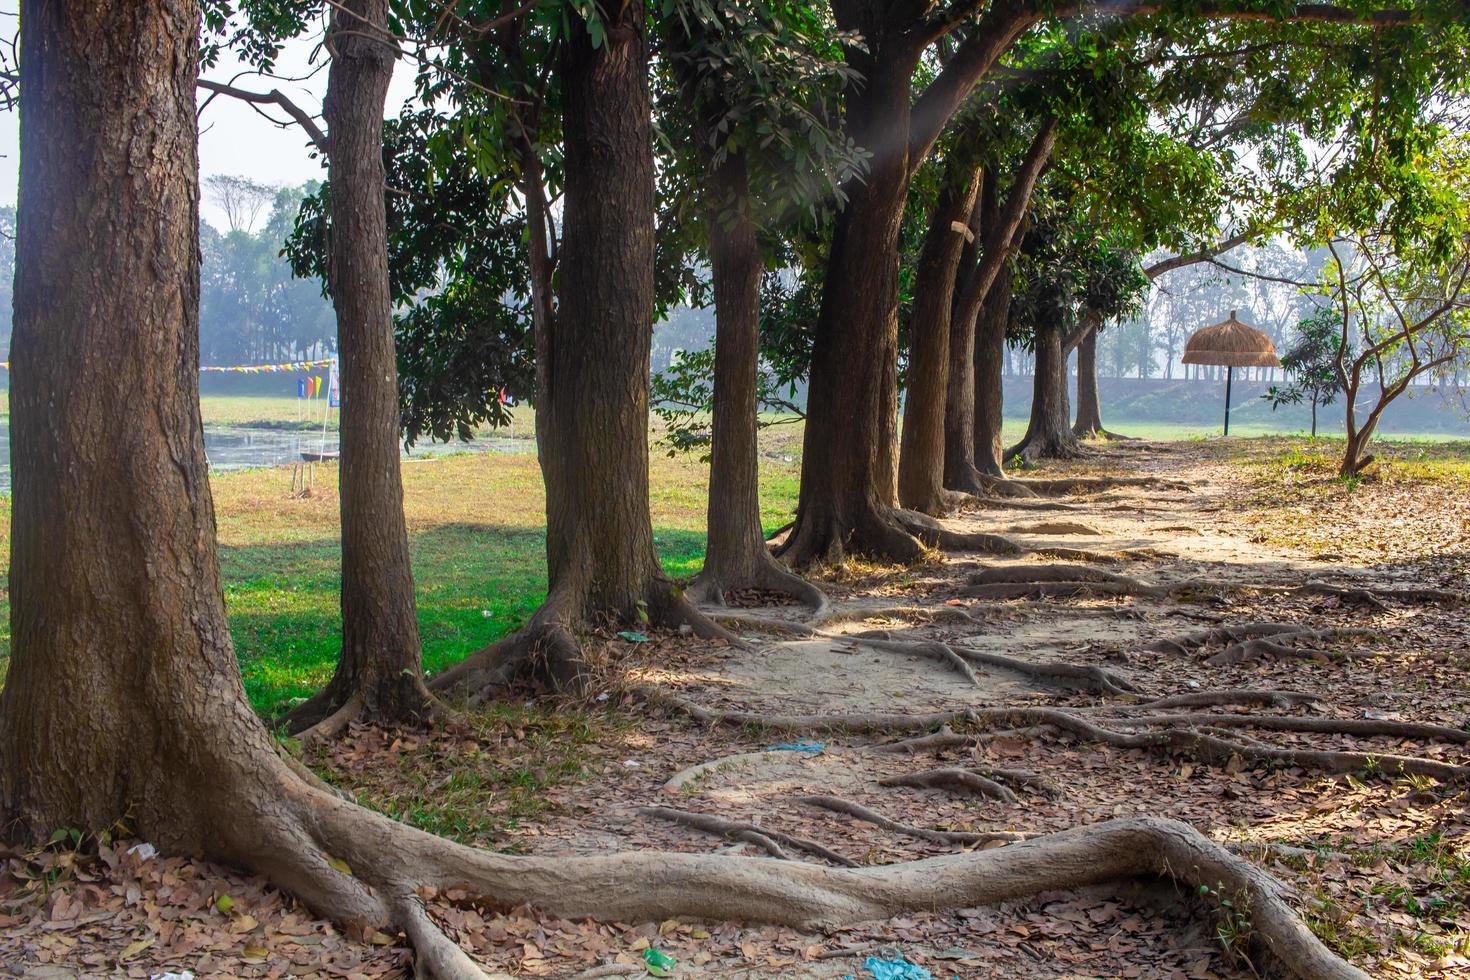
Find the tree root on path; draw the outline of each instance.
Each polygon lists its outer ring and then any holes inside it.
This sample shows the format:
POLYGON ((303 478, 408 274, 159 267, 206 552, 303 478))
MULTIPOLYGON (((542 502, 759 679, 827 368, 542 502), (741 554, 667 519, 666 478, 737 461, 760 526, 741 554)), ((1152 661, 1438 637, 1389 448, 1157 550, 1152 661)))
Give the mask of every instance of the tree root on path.
POLYGON ((783 850, 782 845, 809 853, 839 866, 852 868, 859 867, 858 863, 839 854, 814 841, 750 823, 730 820, 713 815, 662 807, 641 807, 636 812, 641 816, 663 820, 709 833, 744 841, 760 847, 778 859, 791 860, 790 854, 783 850))
POLYGON ((951 790, 979 796, 1010 804, 1017 801, 1016 795, 1004 785, 978 773, 955 767, 945 767, 887 777, 879 780, 879 785, 887 787, 908 787, 951 790))
POLYGON ((1003 536, 985 533, 965 533, 952 531, 942 526, 938 520, 916 511, 897 509, 892 512, 899 526, 928 547, 954 551, 979 552, 999 555, 1018 556, 1028 553, 1026 548, 1003 536))
POLYGON ((796 797, 796 802, 852 817, 890 831, 933 843, 970 846, 983 845, 1000 842, 1010 843, 1036 836, 1018 832, 967 832, 934 830, 903 823, 884 816, 871 809, 854 802, 837 797, 824 795, 796 797))
POLYGON ((1167 715, 1120 716, 1108 719, 1108 724, 1126 727, 1166 725, 1205 725, 1217 728, 1252 728, 1271 731, 1330 734, 1358 737, 1381 737, 1425 741, 1441 741, 1459 744, 1470 744, 1470 731, 1431 724, 1372 719, 1343 719, 1339 718, 1267 715, 1226 715, 1206 713, 1186 713, 1167 715))
POLYGON ((1386 608, 1386 600, 1414 603, 1430 602, 1459 605, 1465 597, 1447 590, 1420 588, 1380 588, 1371 590, 1319 582, 1291 585, 1236 582, 1211 578, 1195 578, 1163 583, 1150 583, 1136 578, 1082 565, 1017 565, 993 566, 974 573, 962 594, 986 599, 1043 598, 1068 598, 1088 595, 1149 598, 1176 598, 1192 595, 1216 595, 1239 592, 1258 592, 1270 594, 1337 597, 1345 601, 1386 608))
POLYGON ((1470 783, 1470 768, 1427 758, 1380 753, 1282 748, 1255 742, 1236 741, 1193 730, 1179 728, 1137 733, 1119 732, 1102 726, 1115 719, 1090 720, 1082 711, 1040 706, 965 709, 920 715, 861 714, 790 716, 703 708, 684 699, 657 692, 646 692, 650 698, 703 722, 803 731, 845 731, 859 733, 930 730, 961 721, 981 727, 1051 727, 1084 739, 1122 749, 1144 749, 1163 754, 1185 753, 1208 763, 1226 764, 1237 755, 1244 761, 1282 764, 1325 773, 1370 772, 1423 775, 1445 782, 1470 783))
POLYGON ((1189 653, 1217 642, 1227 642, 1225 649, 1207 658, 1205 662, 1214 666, 1233 665, 1269 657, 1307 659, 1323 662, 1358 658, 1363 655, 1354 651, 1334 652, 1314 646, 1300 647, 1289 644, 1314 641, 1324 643, 1343 639, 1375 635, 1373 630, 1342 628, 1315 629, 1293 624, 1267 623, 1247 623, 1235 625, 1221 625, 1214 628, 1156 640, 1146 645, 1144 649, 1165 652, 1189 653))
POLYGON ((1067 477, 1048 479, 1023 478, 1015 481, 1025 486, 1038 496, 1049 495, 1071 495, 1100 493, 1123 487, 1136 487, 1187 492, 1193 492, 1193 487, 1186 482, 1158 477, 1067 477))
POLYGON ((273 832, 249 860, 254 869, 302 898, 308 906, 350 928, 402 929, 416 946, 420 975, 442 980, 484 980, 484 974, 430 919, 417 895, 456 889, 468 900, 498 911, 529 903, 559 917, 635 922, 681 917, 810 928, 851 925, 920 910, 941 912, 1149 876, 1169 877, 1194 894, 1204 886, 1251 910, 1252 952, 1286 975, 1315 980, 1362 980, 1366 976, 1324 946, 1292 909, 1282 883, 1182 822, 1149 817, 1114 820, 993 848, 877 867, 852 868, 758 858, 641 851, 582 857, 521 856, 481 851, 440 838, 310 788, 281 769, 280 794, 269 818, 273 832), (345 862, 352 874, 335 871, 337 861, 345 862))
POLYGON ((959 664, 968 678, 979 687, 980 682, 968 664, 972 663, 1001 668, 1052 683, 1061 682, 1063 686, 1106 694, 1119 695, 1137 694, 1137 688, 1121 675, 1097 666, 1066 663, 1037 663, 934 640, 896 640, 889 630, 876 630, 855 634, 848 634, 845 638, 882 649, 917 653, 952 664, 959 664))
POLYGON ((1030 771, 989 766, 982 763, 972 768, 944 767, 880 779, 878 785, 946 789, 968 792, 1009 803, 1017 802, 1012 790, 1024 788, 1034 790, 1052 799, 1060 798, 1063 794, 1058 786, 1050 780, 1030 771))
POLYGON ((681 770, 665 782, 662 788, 666 791, 673 793, 681 792, 688 785, 715 771, 737 767, 743 764, 764 761, 789 761, 795 754, 788 750, 766 750, 740 753, 701 763, 681 770))
POLYGON ((1323 698, 1313 693, 1279 690, 1223 689, 1200 691, 1173 695, 1135 705, 1136 710, 1160 710, 1165 708, 1219 706, 1231 705, 1285 707, 1298 704, 1319 702, 1323 698))

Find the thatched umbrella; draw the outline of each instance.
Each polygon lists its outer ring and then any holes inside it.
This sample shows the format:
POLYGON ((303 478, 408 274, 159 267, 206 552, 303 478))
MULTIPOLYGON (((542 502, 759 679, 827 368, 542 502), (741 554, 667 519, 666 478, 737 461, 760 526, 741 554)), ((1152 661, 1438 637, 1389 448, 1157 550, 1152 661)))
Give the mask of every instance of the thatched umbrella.
POLYGON ((1224 435, 1228 436, 1233 368, 1254 366, 1269 367, 1279 366, 1280 362, 1272 340, 1264 333, 1243 323, 1236 318, 1236 311, 1232 310, 1228 319, 1218 324, 1199 330, 1188 339, 1181 363, 1227 366, 1227 380, 1225 402, 1224 435))

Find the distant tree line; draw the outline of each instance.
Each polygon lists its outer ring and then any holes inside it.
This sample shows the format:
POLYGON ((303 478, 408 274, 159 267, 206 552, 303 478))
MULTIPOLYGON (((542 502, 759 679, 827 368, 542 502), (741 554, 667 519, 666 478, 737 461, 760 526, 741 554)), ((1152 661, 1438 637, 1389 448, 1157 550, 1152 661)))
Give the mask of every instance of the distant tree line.
MULTIPOLYGON (((200 222, 201 274, 200 317, 200 361, 207 365, 269 363, 319 356, 336 349, 336 324, 330 303, 323 297, 319 280, 293 278, 289 261, 280 254, 304 197, 316 190, 314 182, 297 187, 273 187, 243 177, 222 175, 205 179, 205 195, 225 214, 227 228, 217 229, 206 220, 200 222)), ((5 357, 9 356, 15 252, 16 208, 0 206, 0 331, 5 357)))

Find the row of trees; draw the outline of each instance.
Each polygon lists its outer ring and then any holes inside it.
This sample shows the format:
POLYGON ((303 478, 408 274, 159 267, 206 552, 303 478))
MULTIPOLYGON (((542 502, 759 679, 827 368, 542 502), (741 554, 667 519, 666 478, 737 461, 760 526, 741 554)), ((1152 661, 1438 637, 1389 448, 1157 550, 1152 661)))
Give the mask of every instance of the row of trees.
MULTIPOLYGON (((1128 306, 1150 274, 1219 250, 1283 211, 1389 225, 1407 242, 1424 214, 1449 210, 1420 165, 1420 106, 1458 97, 1467 57, 1454 6, 1053 5, 835 0, 830 8, 761 0, 630 3, 333 0, 324 46, 331 59, 323 127, 305 119, 330 178, 299 219, 292 262, 321 273, 333 300, 342 368, 343 655, 329 687, 286 721, 316 738, 357 717, 394 723, 438 714, 440 690, 482 697, 526 673, 574 686, 586 675, 579 639, 592 629, 650 624, 724 636, 662 572, 653 547, 647 481, 650 322, 676 299, 710 287, 717 315, 707 595, 753 583, 823 600, 765 549, 755 493, 755 392, 760 356, 810 365, 799 511, 780 551, 792 569, 858 552, 907 560, 927 546, 992 548, 994 539, 952 534, 933 519, 966 490, 1033 491, 1004 477, 997 445, 999 351, 1014 320, 1037 355, 1036 396, 1023 456, 1068 451, 1065 355, 1128 306), (525 629, 427 684, 422 672, 396 446, 401 420, 394 346, 404 367, 408 425, 443 430, 499 411, 487 392, 507 383, 534 399, 547 506, 548 599, 525 629), (395 59, 416 58, 425 110, 383 125, 384 99, 395 59), (1341 186, 1375 188, 1367 198, 1306 181, 1291 148, 1332 141, 1341 186), (908 344, 909 423, 900 457, 897 412, 899 349, 908 344), (1277 167, 1238 168, 1242 155, 1275 147, 1277 167), (1144 268, 1129 258, 1163 245, 1179 255, 1144 268), (393 311, 430 290, 394 331, 393 311)), ((639 919, 680 915, 801 923, 1011 894, 964 861, 940 884, 902 868, 850 873, 680 854, 539 859, 486 854, 423 834, 343 800, 283 753, 246 703, 226 626, 198 402, 199 205, 194 87, 212 46, 230 42, 263 64, 317 12, 306 2, 203 3, 204 51, 195 0, 25 0, 13 388, 12 665, 0 703, 0 807, 6 825, 27 834, 108 825, 121 815, 158 844, 247 866, 345 924, 402 929, 419 949, 422 974, 469 978, 479 971, 427 918, 417 888, 457 886, 498 906, 536 900, 564 913, 639 919)), ((1024 849, 1037 888, 1075 880, 1076 859, 1061 840, 1024 849)), ((279 96, 212 83, 211 90, 281 105, 279 96)))

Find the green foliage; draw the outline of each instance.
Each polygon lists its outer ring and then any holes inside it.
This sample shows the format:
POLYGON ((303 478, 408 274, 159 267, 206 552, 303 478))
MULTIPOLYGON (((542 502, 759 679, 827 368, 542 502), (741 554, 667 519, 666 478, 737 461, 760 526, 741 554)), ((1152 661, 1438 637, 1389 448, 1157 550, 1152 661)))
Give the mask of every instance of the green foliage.
POLYGON ((1045 201, 1025 236, 1014 263, 1015 285, 1011 308, 1011 339, 1030 344, 1039 330, 1060 330, 1064 336, 1075 332, 1089 315, 1103 322, 1132 315, 1140 308, 1148 285, 1135 252, 1119 245, 1105 230, 1086 221, 1086 216, 1069 209, 1064 201, 1045 201))
MULTIPOLYGON (((711 441, 711 433, 707 427, 713 403, 714 350, 686 352, 675 358, 666 370, 654 375, 651 388, 652 409, 665 425, 663 439, 668 447, 668 455, 707 449, 711 441)), ((757 424, 759 428, 802 420, 805 416, 794 403, 795 383, 781 385, 771 371, 764 369, 757 372, 757 424)))
POLYGON ((1300 322, 1297 327, 1299 339, 1281 358, 1281 365, 1290 378, 1290 383, 1271 387, 1263 396, 1274 408, 1308 401, 1314 406, 1331 404, 1344 389, 1337 368, 1337 357, 1341 342, 1341 323, 1330 308, 1320 307, 1300 322))

